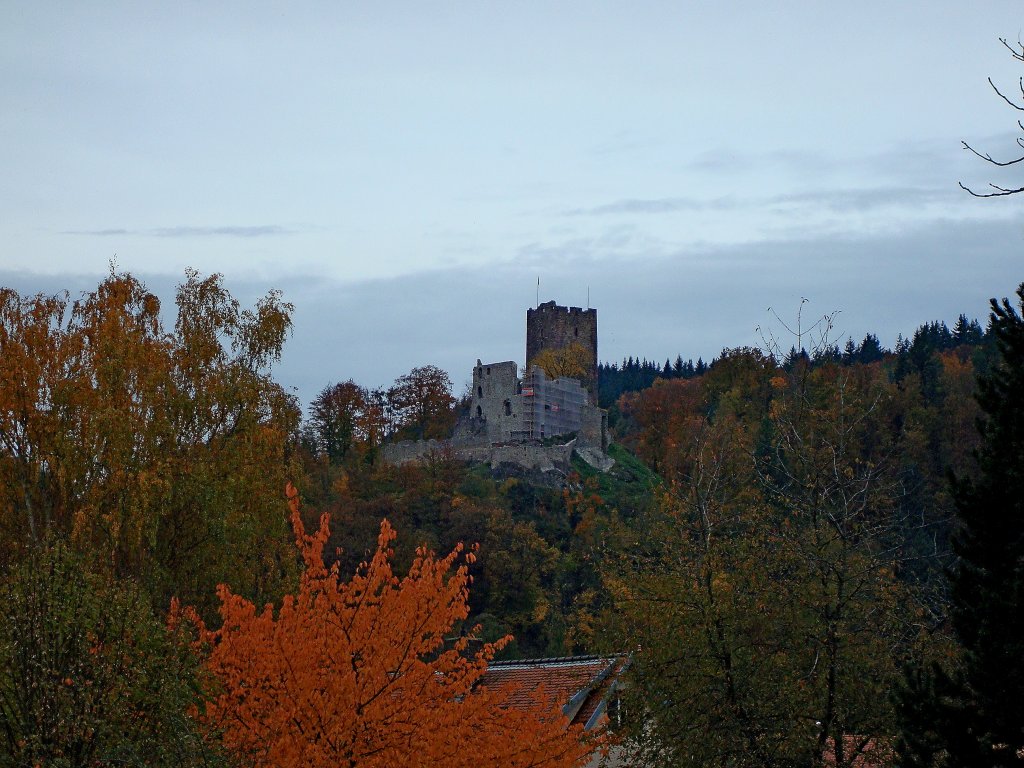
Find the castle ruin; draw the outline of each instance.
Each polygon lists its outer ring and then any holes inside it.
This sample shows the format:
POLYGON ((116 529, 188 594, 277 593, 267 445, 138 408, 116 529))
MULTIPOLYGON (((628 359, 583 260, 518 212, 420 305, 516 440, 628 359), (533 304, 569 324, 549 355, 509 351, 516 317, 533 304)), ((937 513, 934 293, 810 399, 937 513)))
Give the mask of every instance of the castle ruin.
POLYGON ((503 462, 544 471, 566 466, 573 451, 593 466, 605 471, 615 462, 607 456, 608 439, 607 412, 597 407, 597 310, 558 306, 552 300, 527 311, 527 369, 521 378, 514 360, 484 364, 479 358, 473 371, 471 400, 468 413, 460 421, 452 438, 446 441, 407 441, 385 445, 383 455, 386 461, 399 464, 421 459, 433 452, 446 452, 457 458, 469 461, 487 461, 494 467, 503 462), (564 350, 573 345, 581 345, 589 368, 583 381, 573 378, 548 378, 544 370, 533 362, 544 350, 564 350))
POLYGON ((517 364, 511 361, 484 365, 479 359, 473 371, 473 396, 470 419, 463 425, 470 433, 484 437, 491 444, 539 441, 563 435, 574 435, 585 444, 605 451, 607 447, 607 413, 590 403, 588 392, 578 380, 569 378, 549 379, 540 367, 534 366, 520 379, 517 375, 517 364))

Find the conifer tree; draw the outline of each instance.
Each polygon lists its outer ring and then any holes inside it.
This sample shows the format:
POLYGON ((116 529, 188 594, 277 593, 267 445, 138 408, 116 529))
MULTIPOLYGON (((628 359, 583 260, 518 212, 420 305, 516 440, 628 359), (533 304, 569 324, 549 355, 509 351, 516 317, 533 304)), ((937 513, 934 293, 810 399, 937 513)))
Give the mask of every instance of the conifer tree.
POLYGON ((851 365, 856 361, 858 348, 852 339, 852 337, 849 337, 845 345, 843 355, 842 361, 844 365, 851 365))
POLYGON ((882 359, 884 355, 884 351, 877 336, 871 333, 867 333, 862 342, 859 349, 859 362, 864 363, 871 363, 882 359))
MULTIPOLYGON (((991 372, 980 378, 978 400, 984 415, 979 424, 983 443, 977 454, 978 478, 953 477, 952 486, 960 526, 952 544, 959 561, 950 573, 952 628, 961 648, 960 664, 953 670, 933 669, 929 675, 914 671, 902 696, 903 732, 898 747, 902 766, 1005 766, 1024 765, 1024 601, 1024 320, 1005 298, 1001 303, 993 299, 990 327, 995 336, 1001 359, 991 372)), ((1024 283, 1016 291, 1024 313, 1024 283)))

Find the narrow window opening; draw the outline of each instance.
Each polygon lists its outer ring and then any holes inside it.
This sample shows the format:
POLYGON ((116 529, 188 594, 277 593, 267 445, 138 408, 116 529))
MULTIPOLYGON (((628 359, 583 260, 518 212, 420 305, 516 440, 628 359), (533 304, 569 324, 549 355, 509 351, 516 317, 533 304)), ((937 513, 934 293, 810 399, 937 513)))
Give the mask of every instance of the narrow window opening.
POLYGON ((511 405, 510 400, 506 399, 504 402, 504 409, 506 417, 511 415, 511 405))
POLYGON ((478 386, 477 389, 478 394, 478 398, 482 398, 483 397, 482 390, 482 386, 478 386))
POLYGON ((482 410, 481 406, 478 405, 476 409, 477 418, 482 418, 482 410))

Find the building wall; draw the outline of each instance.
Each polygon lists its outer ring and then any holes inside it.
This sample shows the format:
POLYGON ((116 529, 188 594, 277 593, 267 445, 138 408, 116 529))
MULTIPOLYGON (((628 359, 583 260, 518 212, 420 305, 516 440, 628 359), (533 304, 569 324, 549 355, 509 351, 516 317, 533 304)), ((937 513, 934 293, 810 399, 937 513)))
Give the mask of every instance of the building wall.
POLYGON ((491 443, 513 443, 584 432, 586 443, 600 448, 605 444, 602 433, 601 411, 588 403, 588 394, 579 381, 570 378, 548 379, 540 368, 534 368, 520 381, 517 376, 517 365, 511 361, 485 364, 478 361, 473 370, 473 397, 471 407, 471 434, 479 436, 491 443))
POLYGON ((533 367, 523 379, 522 389, 524 416, 524 425, 531 439, 543 439, 548 437, 579 432, 581 424, 581 410, 588 405, 588 394, 579 381, 567 378, 559 379, 548 379, 541 368, 533 367))
POLYGON ((597 448, 603 453, 607 452, 609 442, 608 437, 607 411, 594 406, 587 405, 581 410, 580 419, 580 426, 578 431, 579 445, 582 446, 597 448))
POLYGON ((558 306, 552 301, 527 311, 527 372, 520 381, 516 363, 511 361, 485 364, 478 359, 473 371, 472 396, 469 419, 461 419, 451 440, 390 443, 383 445, 383 461, 395 464, 424 460, 432 455, 452 457, 467 461, 489 461, 494 467, 506 462, 547 471, 559 465, 567 466, 574 449, 586 461, 604 471, 614 463, 606 454, 608 444, 607 413, 597 407, 597 310, 558 306), (549 380, 541 369, 532 366, 533 358, 545 349, 563 349, 575 343, 583 345, 591 354, 593 362, 589 376, 583 381, 567 378, 549 380), (562 445, 540 445, 538 441, 575 434, 577 438, 562 445))
POLYGON ((492 445, 481 443, 472 444, 459 441, 416 440, 384 444, 382 451, 382 460, 389 464, 400 465, 411 462, 422 462, 431 457, 453 459, 462 461, 485 462, 495 468, 503 464, 513 464, 529 469, 536 469, 546 472, 560 467, 566 472, 569 468, 575 440, 563 445, 543 446, 538 444, 492 445))
POLYGON ((493 443, 510 441, 516 439, 527 439, 523 431, 523 408, 516 363, 511 361, 483 364, 479 359, 473 371, 473 399, 471 407, 471 417, 483 425, 487 440, 493 443))
POLYGON ((529 371, 535 357, 544 349, 563 349, 575 343, 582 344, 592 355, 592 366, 588 375, 582 382, 589 395, 590 403, 597 405, 597 366, 598 362, 597 335, 597 310, 560 306, 551 301, 527 310, 527 333, 526 370, 529 371))
POLYGON ((607 458, 607 412, 587 403, 587 393, 577 380, 568 378, 549 380, 541 369, 535 367, 521 381, 517 375, 517 364, 511 361, 483 364, 479 359, 473 370, 473 387, 470 419, 461 421, 452 440, 410 441, 384 444, 382 459, 391 465, 425 460, 432 456, 453 458, 466 461, 489 462, 493 468, 508 463, 546 472, 560 468, 566 472, 574 449, 585 461, 605 472, 614 462, 607 458), (540 445, 542 439, 576 434, 576 438, 559 445, 540 445))

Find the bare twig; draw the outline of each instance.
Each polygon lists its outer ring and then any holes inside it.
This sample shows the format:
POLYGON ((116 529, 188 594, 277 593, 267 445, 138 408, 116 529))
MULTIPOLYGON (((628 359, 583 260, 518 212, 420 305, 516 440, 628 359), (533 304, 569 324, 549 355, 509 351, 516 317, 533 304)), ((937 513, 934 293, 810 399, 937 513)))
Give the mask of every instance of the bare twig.
MULTIPOLYGON (((998 161, 991 157, 991 155, 987 153, 983 154, 976 150, 964 141, 962 141, 962 146, 969 151, 978 157, 996 166, 1003 167, 1015 164, 1024 161, 1024 156, 1008 161, 998 161)), ((1022 140, 1018 137, 1018 144, 1022 140)))
MULTIPOLYGON (((1007 196, 1024 192, 1024 187, 1016 188, 1002 187, 991 182, 988 186, 995 191, 985 192, 979 192, 967 186, 962 182, 958 182, 960 187, 974 197, 985 198, 1007 196)), ((1019 77, 1018 82, 1018 87, 1020 91, 1020 102, 1010 98, 997 87, 991 78, 987 78, 989 85, 993 90, 1004 102, 1017 111, 1024 112, 1024 77, 1019 77)), ((1006 167, 1024 162, 1024 156, 1005 161, 996 160, 988 153, 979 152, 966 142, 962 141, 962 147, 982 160, 998 167, 1006 167)), ((1000 43, 1008 50, 1013 58, 1020 62, 1024 62, 1024 44, 1019 41, 1013 46, 1004 38, 999 38, 1000 43)), ((1024 139, 1017 137, 1016 142, 1019 148, 1024 148, 1024 139)), ((1017 120, 1018 127, 1024 132, 1024 121, 1017 120)))
MULTIPOLYGON (((1019 111, 1024 111, 1024 107, 1010 99, 1000 91, 998 87, 994 84, 991 78, 987 78, 990 85, 997 95, 1005 101, 1010 106, 1019 111)), ((1019 79, 1019 85, 1024 96, 1024 78, 1019 79)))
POLYGON ((1019 51, 1009 44, 1005 38, 999 38, 1000 43, 1008 50, 1015 59, 1024 62, 1024 45, 1019 40, 1016 46, 1020 49, 1019 51))
POLYGON ((1016 194, 1024 192, 1024 187, 1013 189, 1006 189, 990 183, 989 186, 998 191, 987 193, 979 193, 966 186, 962 182, 958 182, 959 186, 973 196, 981 198, 996 197, 1016 194))

